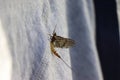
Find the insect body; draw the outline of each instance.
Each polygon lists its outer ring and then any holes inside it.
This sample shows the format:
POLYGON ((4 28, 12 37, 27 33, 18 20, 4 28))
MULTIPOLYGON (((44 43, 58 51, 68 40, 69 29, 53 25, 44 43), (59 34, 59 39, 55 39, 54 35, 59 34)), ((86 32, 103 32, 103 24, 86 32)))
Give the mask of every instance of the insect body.
MULTIPOLYGON (((52 36, 50 36, 51 41, 50 41, 51 52, 59 58, 61 58, 60 55, 56 52, 54 48, 68 48, 72 46, 75 44, 74 40, 68 38, 64 38, 64 37, 58 36, 56 35, 55 28, 53 32, 52 36)), ((55 27, 56 28, 56 27, 55 27)))
MULTIPOLYGON (((75 44, 74 40, 68 38, 66 38, 59 36, 56 35, 55 28, 54 30, 52 36, 50 35, 50 47, 51 47, 51 51, 53 54, 59 58, 67 65, 67 67, 69 67, 72 71, 76 73, 73 68, 67 64, 56 51, 55 48, 68 48, 72 46, 75 44)), ((56 27, 55 27, 56 28, 56 27)))
POLYGON ((59 58, 61 58, 59 54, 58 54, 54 48, 54 47, 52 43, 50 43, 51 50, 53 54, 57 56, 59 58))

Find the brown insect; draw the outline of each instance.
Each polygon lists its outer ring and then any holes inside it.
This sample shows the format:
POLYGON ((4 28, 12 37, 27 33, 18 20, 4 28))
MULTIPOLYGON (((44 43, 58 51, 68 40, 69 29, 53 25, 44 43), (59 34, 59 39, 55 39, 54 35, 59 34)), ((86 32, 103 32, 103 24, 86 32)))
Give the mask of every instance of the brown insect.
POLYGON ((76 75, 76 71, 63 60, 60 55, 56 52, 55 48, 67 48, 72 47, 75 43, 75 41, 71 39, 62 37, 57 35, 55 31, 56 25, 52 34, 52 37, 50 34, 50 42, 51 52, 56 56, 62 60, 66 65, 68 67, 74 72, 75 72, 76 75))
MULTIPOLYGON (((50 42, 51 52, 59 58, 61 58, 59 54, 56 52, 55 48, 68 48, 74 45, 75 43, 75 41, 71 39, 62 37, 61 36, 57 36, 56 31, 55 33, 55 28, 51 37, 50 35, 50 42)), ((56 29, 56 26, 55 27, 56 29)))

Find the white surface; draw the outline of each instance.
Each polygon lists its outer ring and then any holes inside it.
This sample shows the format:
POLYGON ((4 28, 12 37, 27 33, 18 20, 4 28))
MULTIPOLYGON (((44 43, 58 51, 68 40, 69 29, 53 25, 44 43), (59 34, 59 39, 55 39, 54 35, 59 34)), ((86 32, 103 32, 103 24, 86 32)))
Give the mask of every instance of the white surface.
MULTIPOLYGON (((87 1, 85 0, 78 0, 78 2, 77 2, 73 0, 59 0, 6 0, 0 0, 0 18, 2 31, 0 31, 0 39, 5 38, 6 41, 4 49, 6 50, 5 54, 7 54, 6 58, 0 57, 1 62, 4 63, 4 59, 8 60, 7 61, 6 64, 10 66, 5 66, 7 68, 4 68, 2 72, 0 70, 0 74, 1 74, 5 71, 9 75, 8 79, 0 79, 1 80, 10 80, 10 76, 12 80, 102 80, 102 77, 96 48, 95 41, 95 37, 94 12, 92 0, 87 1), (56 30, 57 34, 64 37, 68 37, 73 39, 76 41, 76 45, 72 48, 68 49, 56 49, 57 51, 65 61, 66 63, 72 67, 73 71, 59 59, 55 56, 51 54, 49 43, 49 35, 47 34, 52 33, 52 32, 56 24, 57 24, 57 28, 56 30)), ((0 55, 4 56, 1 48, 0 55)), ((4 42, 1 39, 0 43, 4 42)), ((0 67, 2 66, 3 67, 4 65, 0 65, 0 67)), ((3 47, 1 43, 0 46, 2 46, 3 47)))
POLYGON ((0 23, 0 80, 11 80, 11 75, 12 71, 11 73, 12 69, 12 60, 9 49, 8 48, 8 44, 6 40, 7 40, 6 37, 5 33, 4 32, 3 27, 1 23, 1 20, 0 23))

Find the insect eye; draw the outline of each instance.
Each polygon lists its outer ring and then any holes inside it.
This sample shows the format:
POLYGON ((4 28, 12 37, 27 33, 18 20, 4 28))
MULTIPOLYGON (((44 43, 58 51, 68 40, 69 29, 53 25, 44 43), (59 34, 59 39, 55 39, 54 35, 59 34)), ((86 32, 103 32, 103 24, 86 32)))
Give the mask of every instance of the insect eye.
POLYGON ((56 36, 56 33, 54 33, 53 36, 56 36))

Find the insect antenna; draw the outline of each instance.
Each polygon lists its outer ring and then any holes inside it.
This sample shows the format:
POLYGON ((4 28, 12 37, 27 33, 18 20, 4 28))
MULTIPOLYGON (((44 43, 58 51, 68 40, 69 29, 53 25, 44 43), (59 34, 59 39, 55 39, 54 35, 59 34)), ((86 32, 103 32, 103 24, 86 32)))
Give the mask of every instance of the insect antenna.
POLYGON ((53 34, 57 33, 55 32, 57 24, 56 23, 54 30, 53 29, 53 34))

